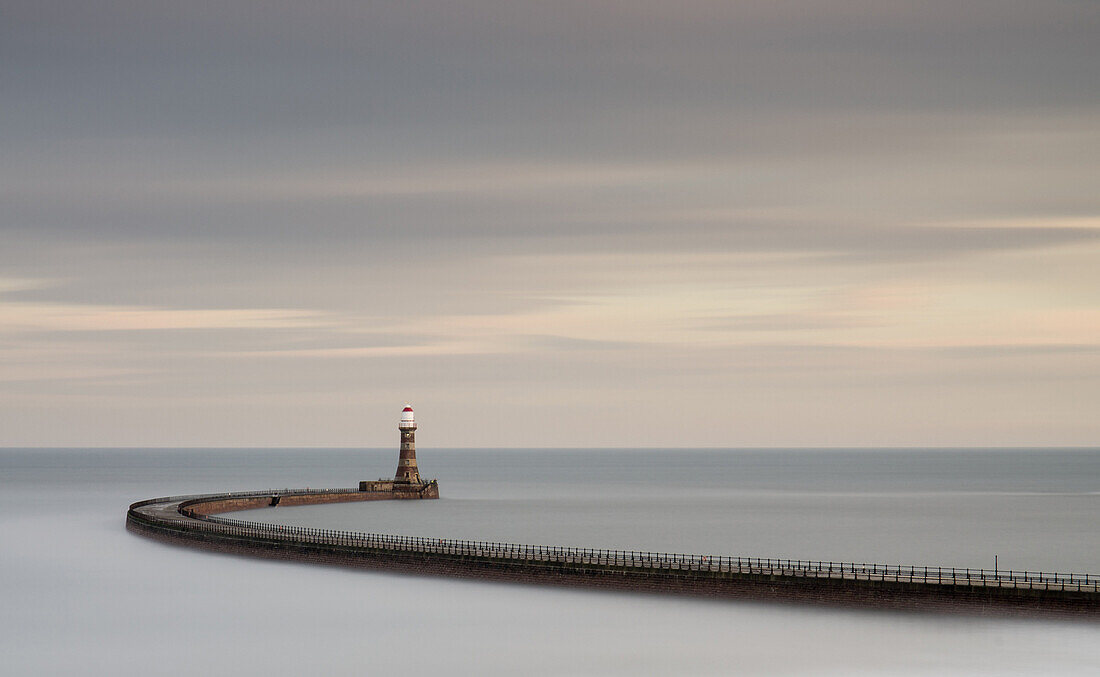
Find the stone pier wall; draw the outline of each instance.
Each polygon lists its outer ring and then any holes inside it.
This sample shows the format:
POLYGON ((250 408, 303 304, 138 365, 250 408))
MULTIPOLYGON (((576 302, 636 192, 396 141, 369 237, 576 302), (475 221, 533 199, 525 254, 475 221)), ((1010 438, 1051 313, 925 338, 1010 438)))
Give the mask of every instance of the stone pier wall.
MULTIPOLYGON (((159 519, 148 511, 130 509, 127 521, 128 530, 169 543, 234 554, 311 563, 346 566, 407 574, 456 577, 466 579, 592 588, 621 591, 683 594, 704 597, 865 608, 1040 617, 1069 617, 1100 621, 1100 592, 959 585, 955 586, 885 580, 864 580, 693 570, 689 568, 641 570, 611 563, 522 559, 488 553, 430 552, 388 544, 376 547, 304 538, 297 540, 254 534, 234 533, 200 518, 203 514, 270 505, 270 497, 249 497, 193 499, 181 503, 191 505, 200 519, 159 519)), ((290 496, 281 497, 280 505, 410 498, 392 491, 297 495, 294 503, 285 503, 290 496)))

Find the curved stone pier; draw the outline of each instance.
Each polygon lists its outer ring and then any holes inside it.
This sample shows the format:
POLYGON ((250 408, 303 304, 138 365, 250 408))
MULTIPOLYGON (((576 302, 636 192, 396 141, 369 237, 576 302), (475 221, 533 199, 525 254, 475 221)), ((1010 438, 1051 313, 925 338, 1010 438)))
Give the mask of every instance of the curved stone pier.
POLYGON ((1100 621, 1100 579, 1091 575, 844 563, 571 548, 422 538, 304 528, 222 518, 217 513, 265 507, 376 500, 438 498, 438 487, 434 482, 406 486, 389 482, 365 482, 358 489, 276 490, 156 498, 132 504, 127 514, 127 528, 133 532, 170 543, 235 554, 426 575, 754 600, 885 609, 902 609, 975 614, 1081 618, 1100 621))

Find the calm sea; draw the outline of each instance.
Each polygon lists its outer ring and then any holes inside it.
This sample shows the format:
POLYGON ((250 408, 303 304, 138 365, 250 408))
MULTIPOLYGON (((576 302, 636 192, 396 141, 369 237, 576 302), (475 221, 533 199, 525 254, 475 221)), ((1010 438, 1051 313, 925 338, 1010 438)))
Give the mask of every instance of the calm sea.
MULTIPOLYGON (((216 675, 365 674, 401 670, 408 674, 533 675, 1100 675, 1100 626, 1085 623, 963 618, 698 600, 422 578, 240 558, 170 547, 131 535, 123 529, 127 503, 159 495, 265 488, 349 486, 393 473, 395 450, 7 450, 0 450, 0 675, 177 675, 190 670, 216 675)), ((440 479, 442 500, 285 508, 240 513, 239 517, 292 524, 421 536, 713 554, 992 568, 995 556, 1002 568, 1100 573, 1100 450, 421 450, 417 451, 423 474, 440 479)))

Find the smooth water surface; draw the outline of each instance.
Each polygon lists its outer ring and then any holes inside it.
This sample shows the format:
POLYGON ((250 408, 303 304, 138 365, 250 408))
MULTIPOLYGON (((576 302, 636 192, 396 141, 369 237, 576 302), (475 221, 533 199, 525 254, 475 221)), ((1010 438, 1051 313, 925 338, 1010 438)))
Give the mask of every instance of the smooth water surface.
MULTIPOLYGON (((393 450, 256 450, 0 450, 0 674, 180 675, 192 671, 216 675, 369 674, 402 669, 410 674, 545 675, 1094 675, 1100 673, 1100 626, 1086 623, 983 619, 723 602, 412 577, 240 558, 162 545, 124 531, 125 505, 158 495, 266 488, 340 486, 391 474, 397 458, 393 450)), ((997 554, 1002 567, 1100 573, 1100 450, 493 450, 419 450, 422 471, 441 480, 440 501, 365 503, 249 511, 239 518, 408 535, 719 554, 989 567, 997 554)))

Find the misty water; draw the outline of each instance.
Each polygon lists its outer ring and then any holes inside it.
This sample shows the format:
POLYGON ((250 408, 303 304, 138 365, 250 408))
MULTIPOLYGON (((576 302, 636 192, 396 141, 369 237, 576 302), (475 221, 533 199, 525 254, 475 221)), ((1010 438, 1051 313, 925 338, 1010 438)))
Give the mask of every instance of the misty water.
MULTIPOLYGON (((1100 628, 1095 623, 997 619, 830 609, 423 578, 235 557, 167 546, 124 531, 126 504, 159 495, 267 488, 347 486, 393 473, 394 450, 73 450, 0 450, 0 674, 178 675, 193 670, 215 675, 366 674, 399 669, 409 674, 546 675, 1093 675, 1100 672, 1100 628)), ((233 515, 245 519, 393 534, 711 554, 991 568, 996 555, 1002 568, 1100 573, 1100 450, 421 450, 417 451, 424 475, 440 479, 441 500, 276 508, 233 515)))

